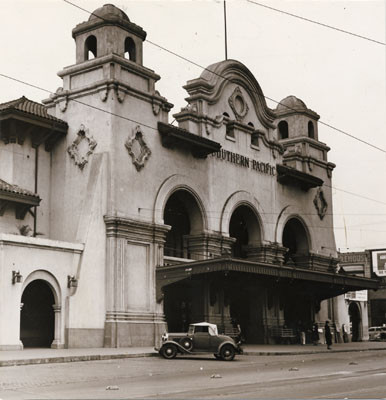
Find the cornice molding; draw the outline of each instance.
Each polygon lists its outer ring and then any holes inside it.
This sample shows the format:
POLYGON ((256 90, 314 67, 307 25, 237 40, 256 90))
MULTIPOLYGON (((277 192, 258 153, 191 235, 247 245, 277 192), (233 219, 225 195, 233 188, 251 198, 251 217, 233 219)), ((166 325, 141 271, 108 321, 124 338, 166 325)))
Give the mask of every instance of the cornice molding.
POLYGON ((140 242, 156 243, 163 244, 165 241, 167 232, 172 228, 168 225, 161 225, 143 221, 121 217, 105 215, 104 219, 106 226, 106 233, 107 237, 116 238, 131 239, 140 242))

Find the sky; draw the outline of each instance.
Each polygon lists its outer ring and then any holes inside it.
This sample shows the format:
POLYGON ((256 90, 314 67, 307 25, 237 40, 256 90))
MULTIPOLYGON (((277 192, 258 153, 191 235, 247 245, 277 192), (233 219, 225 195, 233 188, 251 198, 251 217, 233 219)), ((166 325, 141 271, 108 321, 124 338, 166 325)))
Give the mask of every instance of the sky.
MULTIPOLYGON (((289 95, 295 95, 321 116, 321 121, 382 149, 378 150, 319 123, 319 139, 330 147, 329 160, 337 165, 333 175, 333 197, 334 229, 337 247, 342 252, 386 247, 386 118, 385 49, 384 45, 301 20, 255 4, 247 0, 227 0, 228 58, 237 59, 246 65, 255 76, 266 96, 278 102, 289 95)), ((223 0, 172 0, 146 1, 116 0, 113 4, 125 11, 131 21, 141 26, 147 33, 148 42, 144 43, 144 65, 160 75, 161 79, 156 86, 157 90, 174 105, 170 118, 184 106, 187 93, 182 87, 188 80, 198 78, 203 69, 177 56, 173 52, 201 66, 206 67, 225 58, 223 0), (170 52, 153 45, 161 46, 170 52)), ((62 85, 56 73, 64 67, 75 63, 75 44, 70 32, 76 25, 88 19, 89 14, 62 0, 0 0, 0 73, 47 90, 42 91, 0 76, 0 102, 12 100, 24 95, 35 102, 44 99, 62 85)), ((292 1, 260 0, 263 4, 384 43, 385 39, 385 1, 351 1, 322 0, 292 1)), ((70 0, 75 4, 91 12, 108 1, 70 0)), ((277 103, 267 100, 268 106, 275 109, 277 103)))

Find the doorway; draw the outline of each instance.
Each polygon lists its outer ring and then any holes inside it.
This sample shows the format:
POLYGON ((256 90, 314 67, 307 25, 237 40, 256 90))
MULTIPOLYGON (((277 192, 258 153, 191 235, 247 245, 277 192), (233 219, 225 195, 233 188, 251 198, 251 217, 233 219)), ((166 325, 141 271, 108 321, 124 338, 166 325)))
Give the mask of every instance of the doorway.
POLYGON ((43 280, 37 279, 28 284, 23 293, 21 301, 22 305, 20 324, 20 339, 25 347, 50 347, 54 339, 55 317, 53 307, 55 300, 51 287, 43 280))
POLYGON ((349 306, 349 312, 351 331, 352 339, 350 339, 354 342, 358 342, 361 341, 362 337, 361 336, 361 318, 360 311, 358 306, 356 302, 351 302, 349 306))

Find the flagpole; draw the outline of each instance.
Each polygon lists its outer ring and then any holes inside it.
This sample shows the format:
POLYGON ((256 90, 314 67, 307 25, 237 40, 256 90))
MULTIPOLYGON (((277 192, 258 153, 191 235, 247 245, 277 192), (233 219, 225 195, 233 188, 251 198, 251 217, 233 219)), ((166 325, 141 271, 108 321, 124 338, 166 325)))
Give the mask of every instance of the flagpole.
POLYGON ((224 20, 225 38, 225 60, 229 59, 228 58, 227 45, 227 26, 226 9, 226 0, 224 0, 223 4, 224 6, 224 20))

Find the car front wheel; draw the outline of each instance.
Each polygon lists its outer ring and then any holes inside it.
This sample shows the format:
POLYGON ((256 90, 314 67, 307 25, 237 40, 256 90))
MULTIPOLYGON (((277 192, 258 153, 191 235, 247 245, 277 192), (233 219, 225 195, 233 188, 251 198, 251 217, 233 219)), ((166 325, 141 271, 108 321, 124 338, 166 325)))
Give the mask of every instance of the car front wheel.
POLYGON ((221 348, 220 353, 221 359, 225 361, 230 361, 234 359, 235 355, 235 349, 230 345, 225 345, 221 348))
POLYGON ((184 338, 182 339, 181 339, 180 343, 183 348, 189 351, 192 349, 193 345, 192 340, 189 338, 184 338))
POLYGON ((170 344, 166 344, 164 345, 163 345, 160 352, 163 357, 167 359, 172 359, 176 357, 177 353, 177 349, 175 345, 170 344))

